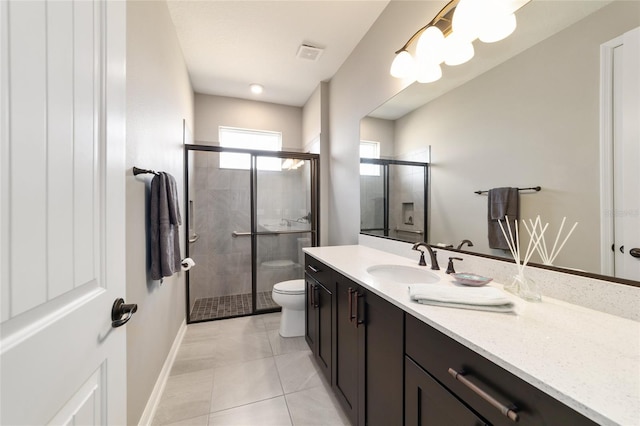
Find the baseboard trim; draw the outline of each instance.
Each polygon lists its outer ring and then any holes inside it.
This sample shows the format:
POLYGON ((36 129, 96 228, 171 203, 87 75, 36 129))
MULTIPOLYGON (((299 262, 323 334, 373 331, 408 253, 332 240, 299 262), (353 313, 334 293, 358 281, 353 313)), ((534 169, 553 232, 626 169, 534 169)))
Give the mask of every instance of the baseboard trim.
POLYGON ((155 414, 168 379, 179 348, 187 329, 186 321, 183 321, 165 361, 162 369, 157 380, 138 424, 140 426, 150 426, 155 414))

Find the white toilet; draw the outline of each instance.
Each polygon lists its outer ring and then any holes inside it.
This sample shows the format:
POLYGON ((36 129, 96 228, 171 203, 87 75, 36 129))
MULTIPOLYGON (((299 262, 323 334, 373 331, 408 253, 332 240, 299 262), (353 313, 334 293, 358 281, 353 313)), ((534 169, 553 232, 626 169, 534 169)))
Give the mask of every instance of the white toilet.
POLYGON ((295 337, 304 336, 305 330, 305 283, 304 279, 298 279, 280 282, 274 285, 272 292, 272 297, 273 301, 282 307, 282 311, 280 325, 279 334, 283 337, 295 337))

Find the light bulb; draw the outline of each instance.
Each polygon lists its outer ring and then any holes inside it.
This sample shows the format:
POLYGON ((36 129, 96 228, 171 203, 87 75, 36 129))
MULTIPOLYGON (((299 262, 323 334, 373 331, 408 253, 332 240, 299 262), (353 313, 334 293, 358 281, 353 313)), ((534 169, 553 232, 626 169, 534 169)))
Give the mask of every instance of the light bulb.
POLYGON ((472 43, 460 37, 453 31, 445 40, 445 63, 450 66, 460 65, 470 60, 474 55, 474 49, 472 43))
POLYGON ((416 61, 426 61, 433 64, 438 64, 443 61, 444 47, 444 36, 441 30, 434 26, 429 27, 422 33, 417 42, 416 51, 416 61))
POLYGON ((471 42, 477 38, 480 27, 486 19, 487 10, 482 0, 460 0, 455 9, 452 21, 452 30, 460 39, 471 42))
POLYGON ((491 24, 482 29, 479 34, 479 39, 483 42, 490 43, 499 41, 507 37, 515 31, 517 24, 515 14, 506 15, 494 20, 491 24))
POLYGON ((417 81, 420 83, 429 83, 434 82, 438 80, 442 77, 442 72, 441 68, 439 64, 435 64, 428 62, 420 62, 417 64, 416 75, 417 81))
POLYGON ((390 73, 393 77, 400 78, 405 78, 409 77, 412 73, 414 68, 414 61, 412 56, 405 50, 404 50, 397 54, 393 61, 391 66, 390 73))

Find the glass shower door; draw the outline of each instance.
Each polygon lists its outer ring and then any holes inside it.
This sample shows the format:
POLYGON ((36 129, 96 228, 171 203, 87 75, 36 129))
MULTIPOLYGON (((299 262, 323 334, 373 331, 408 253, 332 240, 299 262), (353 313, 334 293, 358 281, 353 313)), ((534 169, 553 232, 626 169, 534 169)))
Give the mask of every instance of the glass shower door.
POLYGON ((255 210, 254 217, 255 231, 256 311, 263 311, 279 307, 271 300, 271 293, 274 285, 279 282, 304 278, 304 255, 302 248, 314 245, 315 239, 315 219, 312 214, 316 207, 312 203, 312 174, 313 162, 308 159, 257 156, 256 160, 257 170, 255 182, 255 210))
POLYGON ((188 301, 189 321, 192 322, 244 315, 252 313, 253 300, 252 283, 252 248, 250 235, 251 225, 251 169, 237 167, 237 163, 249 165, 250 155, 233 153, 230 158, 228 153, 190 150, 188 154, 188 208, 189 212, 188 225, 188 254, 197 264, 188 272, 188 301), (248 231, 243 234, 237 231, 248 231))

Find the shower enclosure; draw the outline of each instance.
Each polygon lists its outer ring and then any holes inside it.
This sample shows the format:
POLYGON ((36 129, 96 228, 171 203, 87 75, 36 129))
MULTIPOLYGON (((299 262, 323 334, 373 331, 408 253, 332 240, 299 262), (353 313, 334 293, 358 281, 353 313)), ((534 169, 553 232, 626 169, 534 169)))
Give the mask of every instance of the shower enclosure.
POLYGON ((185 173, 187 208, 187 256, 193 258, 196 264, 187 274, 187 322, 195 322, 274 311, 280 308, 271 298, 272 286, 281 281, 303 278, 304 264, 302 248, 318 245, 318 155, 288 152, 258 151, 201 145, 185 145, 185 173))
POLYGON ((425 163, 399 160, 361 158, 360 163, 368 165, 365 173, 361 173, 360 180, 361 233, 392 238, 397 240, 413 242, 428 241, 428 221, 427 212, 429 164, 425 163))

